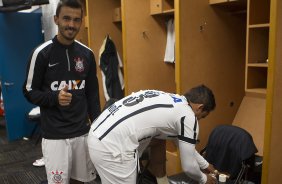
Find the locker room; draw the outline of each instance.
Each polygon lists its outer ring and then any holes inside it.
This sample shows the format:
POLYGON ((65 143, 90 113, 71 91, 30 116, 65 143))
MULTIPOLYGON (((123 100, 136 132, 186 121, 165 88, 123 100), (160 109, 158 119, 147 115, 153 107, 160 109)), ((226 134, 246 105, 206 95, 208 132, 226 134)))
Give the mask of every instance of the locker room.
MULTIPOLYGON (((282 66, 282 26, 282 1, 278 0, 109 0, 80 0, 83 8, 80 29, 74 39, 93 53, 95 62, 99 105, 101 113, 108 110, 113 114, 120 110, 112 104, 120 104, 119 101, 141 90, 156 90, 170 94, 183 95, 192 88, 203 84, 211 89, 215 98, 216 106, 207 117, 201 119, 198 123, 199 132, 195 150, 214 167, 215 183, 269 184, 282 183, 282 170, 280 138, 282 131, 281 119, 282 103, 282 76, 280 70, 282 66), (216 138, 218 142, 230 139, 225 148, 221 148, 208 158, 208 149, 214 135, 222 128, 227 137, 216 138), (237 156, 244 157, 239 154, 232 155, 229 147, 237 147, 240 152, 254 150, 250 157, 240 160, 238 168, 234 164, 237 156), (238 138, 234 140, 231 136, 235 134, 238 129, 238 138), (224 154, 225 150, 229 158, 224 161, 224 154), (242 140, 246 133, 249 141, 242 140), (228 134, 229 128, 235 129, 228 134), (229 174, 233 171, 237 174, 229 174)), ((27 183, 41 184, 48 183, 44 157, 42 152, 44 136, 41 131, 44 126, 40 112, 43 108, 30 102, 23 92, 23 85, 28 83, 27 69, 32 66, 32 53, 36 53, 38 46, 54 38, 60 31, 54 21, 57 5, 62 0, 0 0, 0 93, 0 183, 14 184, 27 183)), ((139 158, 136 183, 142 184, 192 184, 197 182, 185 174, 179 148, 175 140, 165 140, 162 145, 153 141, 139 158), (163 157, 162 169, 166 181, 163 183, 155 173, 153 164, 160 164, 154 159, 163 157)), ((58 94, 66 83, 70 89, 83 89, 84 85, 73 79, 54 84, 58 94)), ((64 179, 56 179, 64 175, 52 168, 50 183, 65 183, 64 179)), ((75 69, 80 72, 85 69, 80 58, 75 58, 75 69)), ((98 172, 96 179, 83 183, 96 184, 102 183, 98 172)), ((143 95, 140 101, 150 99, 143 95)), ((91 124, 100 119, 95 116, 91 124)))

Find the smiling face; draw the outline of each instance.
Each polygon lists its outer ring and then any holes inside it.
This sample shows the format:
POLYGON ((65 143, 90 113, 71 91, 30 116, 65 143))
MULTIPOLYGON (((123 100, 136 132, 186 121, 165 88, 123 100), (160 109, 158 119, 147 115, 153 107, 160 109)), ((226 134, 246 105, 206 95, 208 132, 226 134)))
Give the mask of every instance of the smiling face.
POLYGON ((54 20, 56 24, 58 27, 58 33, 57 37, 59 41, 60 42, 65 45, 67 45, 71 44, 74 40, 80 29, 80 27, 82 23, 82 10, 79 8, 73 8, 65 6, 62 6, 60 12, 58 16, 54 15, 54 20))

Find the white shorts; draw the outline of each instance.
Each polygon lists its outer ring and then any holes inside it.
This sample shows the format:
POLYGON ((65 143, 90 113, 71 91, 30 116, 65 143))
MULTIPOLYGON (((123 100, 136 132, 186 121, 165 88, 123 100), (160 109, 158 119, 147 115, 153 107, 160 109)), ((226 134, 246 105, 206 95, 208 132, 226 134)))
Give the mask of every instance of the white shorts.
POLYGON ((118 156, 114 157, 112 153, 108 151, 101 141, 99 139, 92 135, 93 136, 89 136, 88 141, 90 157, 95 166, 96 169, 101 179, 102 184, 134 184, 136 183, 137 171, 137 166, 138 156, 135 152, 119 154, 118 156))
POLYGON ((42 139, 42 149, 48 181, 48 184, 69 184, 70 178, 83 182, 90 182, 96 178, 96 172, 94 166, 91 161, 89 155, 87 144, 87 134, 82 136, 69 139, 54 140, 50 139, 42 139))

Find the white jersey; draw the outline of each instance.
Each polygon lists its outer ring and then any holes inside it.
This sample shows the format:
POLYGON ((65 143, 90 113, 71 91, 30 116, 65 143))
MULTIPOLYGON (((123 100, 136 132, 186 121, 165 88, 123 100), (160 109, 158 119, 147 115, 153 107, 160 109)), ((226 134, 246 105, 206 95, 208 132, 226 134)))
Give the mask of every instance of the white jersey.
POLYGON ((196 152, 195 147, 198 136, 199 128, 197 119, 192 109, 184 96, 177 95, 154 90, 144 90, 132 94, 116 102, 103 112, 93 123, 90 130, 88 144, 90 151, 90 156, 104 183, 124 183, 126 177, 128 183, 135 183, 135 177, 137 162, 135 155, 143 151, 153 137, 166 139, 171 138, 178 138, 179 150, 183 170, 188 176, 202 184, 207 182, 207 176, 199 169, 205 169, 209 165, 205 159, 196 152), (114 168, 119 168, 118 170, 114 168))
POLYGON ((144 90, 132 94, 118 101, 103 112, 94 122, 91 127, 90 134, 93 134, 107 147, 108 151, 112 152, 113 156, 126 152, 130 152, 136 150, 141 142, 154 137, 158 137, 167 138, 172 137, 195 145, 197 138, 199 129, 198 126, 198 122, 194 114, 185 97, 176 94, 172 94, 154 90, 144 90))

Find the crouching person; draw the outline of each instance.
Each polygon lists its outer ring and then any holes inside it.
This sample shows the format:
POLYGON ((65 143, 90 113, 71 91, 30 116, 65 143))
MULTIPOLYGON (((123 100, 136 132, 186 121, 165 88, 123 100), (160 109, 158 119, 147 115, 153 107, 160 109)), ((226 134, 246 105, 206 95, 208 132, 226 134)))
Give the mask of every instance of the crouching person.
POLYGON ((202 184, 212 184, 216 183, 216 179, 207 174, 203 173, 201 170, 209 167, 209 163, 202 157, 198 153, 195 148, 199 131, 198 121, 208 115, 216 107, 214 95, 211 90, 203 84, 192 89, 183 96, 155 90, 145 90, 134 93, 116 102, 103 112, 93 123, 90 130, 88 140, 88 145, 91 159, 101 178, 102 184, 135 184, 139 165, 139 147, 145 147, 149 144, 151 139, 155 137, 176 137, 178 140, 180 155, 183 171, 191 178, 202 184))

